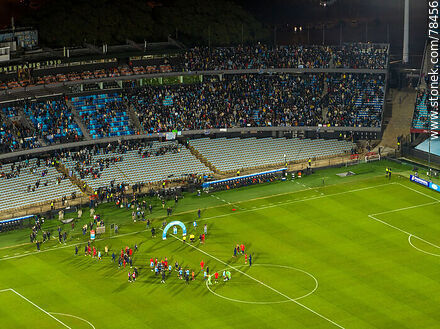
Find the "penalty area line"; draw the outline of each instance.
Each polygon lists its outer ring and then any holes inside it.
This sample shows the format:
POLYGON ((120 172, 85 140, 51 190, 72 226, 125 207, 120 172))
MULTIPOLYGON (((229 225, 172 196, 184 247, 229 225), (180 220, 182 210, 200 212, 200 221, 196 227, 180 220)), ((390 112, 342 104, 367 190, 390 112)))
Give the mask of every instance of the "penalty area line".
POLYGON ((65 327, 69 329, 73 329, 67 325, 63 322, 48 312, 24 296, 19 293, 15 290, 11 288, 9 290, 13 292, 20 297, 31 304, 32 305, 52 318, 59 323, 65 327))
POLYGON ((388 226, 405 234, 411 237, 413 237, 429 245, 438 249, 440 249, 440 246, 439 246, 420 237, 416 235, 406 231, 400 228, 388 223, 384 221, 379 219, 373 215, 368 215, 368 217, 376 221, 388 226))
MULTIPOLYGON (((245 276, 271 290, 294 303, 309 311, 339 328, 346 329, 334 321, 328 318, 314 310, 292 298, 276 289, 257 279, 235 267, 208 253, 190 244, 185 244, 192 248, 221 263, 226 266, 231 268, 245 276)), ((183 240, 172 234, 170 235, 179 241, 183 242, 183 240)))

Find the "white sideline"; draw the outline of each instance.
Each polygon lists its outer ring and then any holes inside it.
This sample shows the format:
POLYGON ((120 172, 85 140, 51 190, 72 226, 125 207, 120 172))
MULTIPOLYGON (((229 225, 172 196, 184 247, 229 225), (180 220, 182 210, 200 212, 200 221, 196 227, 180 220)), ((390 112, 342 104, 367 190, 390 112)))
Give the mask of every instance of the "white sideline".
POLYGON ((0 290, 0 292, 11 291, 23 299, 28 302, 32 305, 52 318, 59 323, 65 327, 69 329, 73 329, 72 328, 65 324, 65 323, 58 319, 54 316, 37 305, 24 296, 19 293, 15 290, 11 288, 7 288, 9 289, 0 290))
MULTIPOLYGON (((381 184, 362 188, 351 190, 330 194, 317 196, 309 198, 302 199, 283 202, 282 205, 313 200, 318 199, 345 194, 353 192, 361 191, 379 187, 397 184, 394 182, 391 183, 381 184)), ((81 242, 68 245, 64 245, 60 247, 54 246, 52 248, 39 251, 30 252, 23 254, 7 257, 9 256, 0 257, 0 261, 18 258, 33 255, 50 251, 62 249, 72 247, 78 245, 78 246, 86 244, 88 242, 81 242)), ((273 205, 264 206, 251 209, 244 210, 237 212, 224 214, 205 218, 200 219, 199 221, 202 221, 229 216, 236 214, 241 214, 247 212, 256 211, 280 206, 278 203, 273 205)), ((94 241, 101 241, 107 239, 111 239, 145 232, 148 230, 144 230, 136 231, 104 238, 97 239, 94 241)), ((251 201, 259 199, 259 198, 255 199, 248 200, 246 201, 251 201)), ((301 192, 308 191, 306 190, 301 190, 301 192)), ((193 221, 188 221, 186 223, 190 223, 193 221)), ((178 214, 174 215, 178 217, 178 214)))
POLYGON ((440 202, 440 199, 438 199, 432 196, 422 192, 410 187, 400 183, 396 183, 399 185, 406 188, 411 190, 417 193, 425 196, 432 199, 438 201, 436 202, 440 202))
MULTIPOLYGON (((212 258, 226 266, 231 268, 255 281, 269 289, 275 292, 285 298, 293 302, 318 316, 336 326, 342 329, 346 329, 345 328, 332 320, 317 312, 303 304, 274 288, 255 278, 233 266, 208 253, 196 247, 191 244, 187 244, 187 245, 211 258, 212 258)), ((171 233, 174 238, 182 242, 184 241, 171 233)))

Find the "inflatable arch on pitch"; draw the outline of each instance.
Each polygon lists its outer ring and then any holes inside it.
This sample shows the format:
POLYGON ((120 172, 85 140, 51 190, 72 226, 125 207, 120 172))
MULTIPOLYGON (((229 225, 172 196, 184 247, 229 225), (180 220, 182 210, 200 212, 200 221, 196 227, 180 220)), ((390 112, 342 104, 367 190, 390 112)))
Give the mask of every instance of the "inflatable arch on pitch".
POLYGON ((187 232, 185 225, 182 222, 178 221, 175 221, 171 222, 167 225, 166 226, 163 231, 163 235, 162 236, 163 240, 166 240, 166 236, 168 229, 172 227, 173 226, 180 226, 182 228, 183 232, 183 236, 186 236, 187 232))

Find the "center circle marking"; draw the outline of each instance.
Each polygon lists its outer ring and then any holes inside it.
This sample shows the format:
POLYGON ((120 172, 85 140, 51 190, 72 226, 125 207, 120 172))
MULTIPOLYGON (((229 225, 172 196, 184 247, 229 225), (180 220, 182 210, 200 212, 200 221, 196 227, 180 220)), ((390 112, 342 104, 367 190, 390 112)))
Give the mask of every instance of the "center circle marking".
MULTIPOLYGON (((314 280, 316 286, 308 293, 298 297, 279 301, 248 301, 227 297, 217 293, 211 289, 207 282, 205 284, 209 291, 216 296, 227 300, 240 303, 253 304, 276 304, 290 302, 299 300, 304 298, 312 294, 317 290, 319 285, 317 280, 315 276, 308 272, 304 270, 297 268, 285 265, 267 264, 255 264, 251 267, 257 266, 268 267, 274 267, 290 269, 305 274, 314 280)), ((244 267, 248 267, 248 265, 241 265, 237 266, 231 267, 231 269, 235 269, 244 267)), ((224 270, 218 271, 223 272, 224 270)))

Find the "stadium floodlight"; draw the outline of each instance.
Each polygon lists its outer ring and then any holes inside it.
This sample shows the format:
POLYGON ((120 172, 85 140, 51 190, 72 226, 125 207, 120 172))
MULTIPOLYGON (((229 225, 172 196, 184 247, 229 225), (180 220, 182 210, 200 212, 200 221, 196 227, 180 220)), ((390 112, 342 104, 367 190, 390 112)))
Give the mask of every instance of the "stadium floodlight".
POLYGON ((326 7, 332 5, 337 1, 335 0, 320 0, 320 5, 324 7, 326 7))

